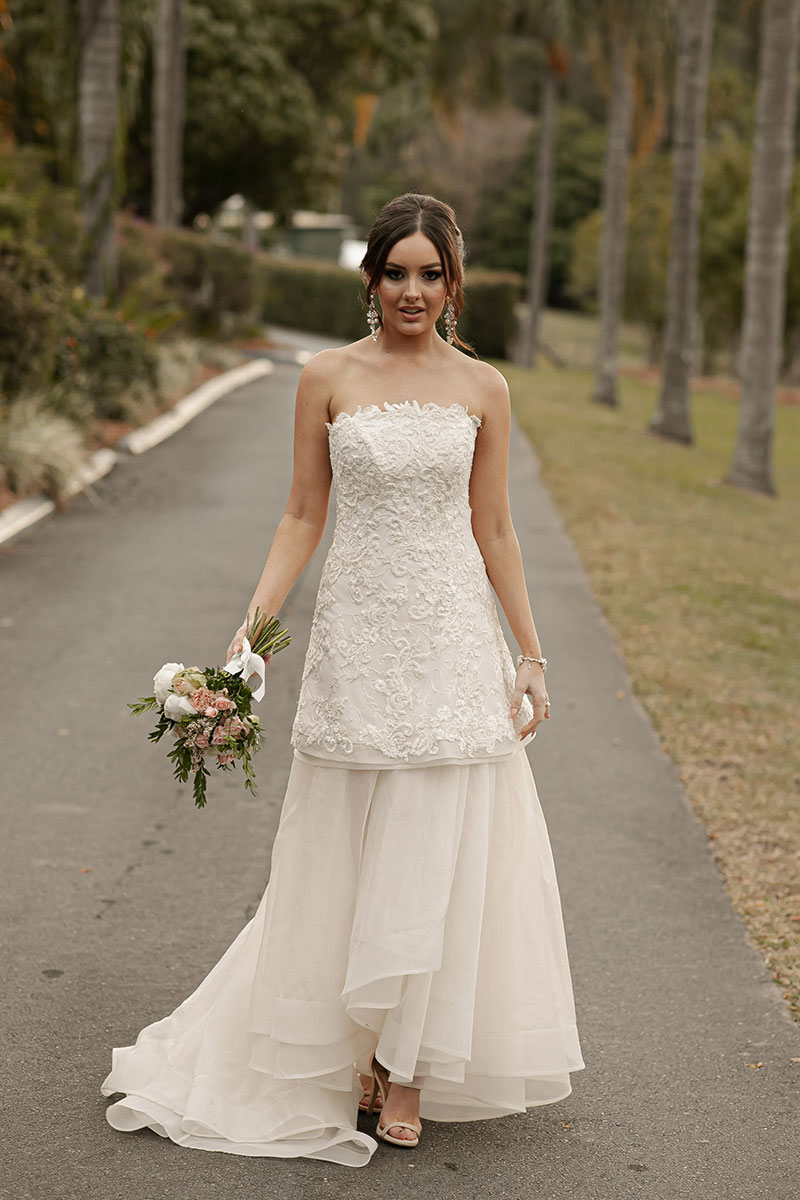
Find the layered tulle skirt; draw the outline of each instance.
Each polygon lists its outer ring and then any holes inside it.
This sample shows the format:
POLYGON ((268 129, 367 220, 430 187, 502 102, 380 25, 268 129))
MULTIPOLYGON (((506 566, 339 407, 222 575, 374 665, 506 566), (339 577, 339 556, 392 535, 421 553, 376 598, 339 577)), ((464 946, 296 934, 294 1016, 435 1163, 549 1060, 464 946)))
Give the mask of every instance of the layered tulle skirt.
POLYGON ((569 1095, 569 1073, 582 1068, 558 889, 547 832, 526 753, 519 751, 494 762, 366 771, 319 766, 294 758, 273 851, 270 880, 257 912, 196 991, 169 1017, 143 1030, 134 1046, 117 1049, 102 1093, 125 1095, 106 1109, 109 1122, 119 1130, 148 1127, 186 1147, 251 1155, 318 1158, 353 1166, 366 1165, 377 1143, 358 1127, 359 1071, 368 1072, 373 1049, 394 1081, 419 1086, 422 1120, 463 1121, 504 1116, 569 1095))

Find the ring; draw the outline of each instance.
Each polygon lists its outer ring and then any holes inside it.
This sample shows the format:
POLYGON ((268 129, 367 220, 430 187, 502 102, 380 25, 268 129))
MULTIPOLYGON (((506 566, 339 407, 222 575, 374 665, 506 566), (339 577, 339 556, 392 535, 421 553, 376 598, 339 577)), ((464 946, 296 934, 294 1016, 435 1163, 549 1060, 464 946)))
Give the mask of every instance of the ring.
POLYGON ((545 703, 545 707, 546 709, 551 707, 550 701, 548 699, 545 703))

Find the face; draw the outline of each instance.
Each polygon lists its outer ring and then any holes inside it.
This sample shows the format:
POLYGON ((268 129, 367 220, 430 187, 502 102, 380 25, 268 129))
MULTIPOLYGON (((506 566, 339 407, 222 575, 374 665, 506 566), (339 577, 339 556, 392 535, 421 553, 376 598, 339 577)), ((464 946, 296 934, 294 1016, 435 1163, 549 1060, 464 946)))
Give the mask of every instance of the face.
POLYGON ((389 253, 382 278, 377 289, 382 309, 384 326, 405 335, 416 335, 430 331, 442 311, 447 295, 447 288, 440 256, 433 242, 424 234, 418 231, 394 244, 389 253))

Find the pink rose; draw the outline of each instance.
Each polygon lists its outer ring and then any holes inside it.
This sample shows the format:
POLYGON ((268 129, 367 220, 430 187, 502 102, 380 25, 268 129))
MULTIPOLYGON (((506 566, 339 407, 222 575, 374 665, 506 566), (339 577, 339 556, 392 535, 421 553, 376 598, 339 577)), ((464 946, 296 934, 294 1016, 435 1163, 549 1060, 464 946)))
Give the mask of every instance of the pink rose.
POLYGON ((226 752, 218 755, 218 763, 221 765, 227 765, 233 762, 235 755, 231 752, 226 752))
POLYGON ((204 732, 199 732, 196 736, 194 740, 197 747, 201 749, 204 749, 209 746, 210 742, 208 733, 204 732))
POLYGON ((233 701, 224 696, 217 696, 215 699, 214 704, 217 710, 221 712, 232 710, 235 706, 233 701))
POLYGON ((211 745, 220 745, 226 741, 227 735, 223 726, 217 726, 213 733, 211 740, 211 745))
MULTIPOLYGON (((213 706, 214 698, 214 693, 207 688, 202 687, 190 693, 189 699, 195 710, 199 713, 206 713, 209 708, 213 706)), ((216 709, 212 709, 212 715, 216 715, 216 709)))
POLYGON ((205 709, 205 717, 213 718, 217 716, 217 711, 215 707, 211 706, 205 709))

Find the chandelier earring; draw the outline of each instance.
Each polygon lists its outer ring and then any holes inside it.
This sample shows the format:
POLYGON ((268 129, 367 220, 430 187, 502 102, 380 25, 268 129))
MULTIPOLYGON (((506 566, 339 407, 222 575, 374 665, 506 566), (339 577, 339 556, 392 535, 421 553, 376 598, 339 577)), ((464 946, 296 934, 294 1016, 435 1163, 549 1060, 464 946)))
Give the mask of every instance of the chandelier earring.
POLYGON ((381 320, 380 315, 374 300, 374 295, 370 295, 366 318, 371 332, 372 340, 377 343, 381 320))
POLYGON ((446 334, 446 340, 449 345, 453 344, 456 327, 456 319, 454 303, 452 297, 448 296, 443 311, 443 316, 446 334))

